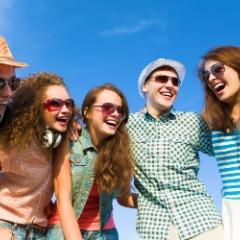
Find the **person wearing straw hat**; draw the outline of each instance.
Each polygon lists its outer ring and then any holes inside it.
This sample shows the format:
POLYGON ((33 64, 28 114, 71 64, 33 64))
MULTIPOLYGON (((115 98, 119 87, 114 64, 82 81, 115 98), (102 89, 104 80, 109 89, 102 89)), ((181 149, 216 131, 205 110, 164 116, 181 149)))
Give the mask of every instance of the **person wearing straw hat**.
POLYGON ((182 85, 185 74, 185 66, 178 61, 160 58, 152 62, 145 67, 139 76, 138 85, 140 95, 145 98, 146 105, 144 110, 134 114, 130 114, 128 125, 128 130, 132 143, 132 149, 134 165, 135 184, 137 191, 138 210, 137 225, 137 231, 141 240, 191 240, 223 240, 223 232, 221 223, 221 219, 214 205, 214 202, 197 176, 199 165, 199 158, 198 151, 213 155, 210 133, 204 121, 196 114, 192 112, 183 112, 175 111, 172 106, 177 96, 180 86, 182 85))
POLYGON ((20 79, 16 77, 15 69, 18 68, 22 68, 27 66, 27 64, 25 63, 16 61, 13 56, 8 46, 6 39, 2 36, 0 36, 0 123, 3 118, 7 105, 11 100, 14 92, 18 86, 20 82, 20 79))

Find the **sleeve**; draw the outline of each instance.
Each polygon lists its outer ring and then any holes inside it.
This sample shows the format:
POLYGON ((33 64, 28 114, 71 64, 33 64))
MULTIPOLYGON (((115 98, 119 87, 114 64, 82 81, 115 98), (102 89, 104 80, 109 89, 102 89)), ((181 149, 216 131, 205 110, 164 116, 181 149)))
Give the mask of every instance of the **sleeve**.
POLYGON ((198 142, 198 151, 200 151, 209 155, 212 156, 214 155, 213 150, 211 138, 211 132, 204 120, 198 115, 198 120, 199 130, 198 137, 199 135, 198 142))

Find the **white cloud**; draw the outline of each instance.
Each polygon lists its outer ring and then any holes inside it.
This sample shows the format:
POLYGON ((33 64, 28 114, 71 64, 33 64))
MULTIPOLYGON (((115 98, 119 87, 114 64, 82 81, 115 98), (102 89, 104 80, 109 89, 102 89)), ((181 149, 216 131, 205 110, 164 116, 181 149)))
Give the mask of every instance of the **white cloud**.
POLYGON ((0 0, 0 27, 1 31, 0 34, 2 34, 9 28, 11 24, 11 20, 9 16, 9 11, 13 6, 15 2, 15 0, 0 0))
POLYGON ((109 30, 104 30, 100 32, 101 36, 109 36, 125 34, 131 34, 145 30, 145 29, 153 26, 156 25, 160 26, 160 27, 163 31, 165 28, 165 23, 160 22, 159 20, 153 19, 150 19, 146 20, 141 20, 134 26, 125 26, 119 27, 109 30))

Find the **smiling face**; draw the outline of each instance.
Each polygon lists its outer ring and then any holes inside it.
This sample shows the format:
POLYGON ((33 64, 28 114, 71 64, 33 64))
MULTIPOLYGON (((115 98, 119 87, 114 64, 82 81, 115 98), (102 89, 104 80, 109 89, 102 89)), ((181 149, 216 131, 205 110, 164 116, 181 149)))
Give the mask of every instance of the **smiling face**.
MULTIPOLYGON (((1 116, 4 112, 8 103, 11 101, 13 94, 13 92, 7 83, 1 90, 0 88, 0 114, 1 116)), ((14 76, 15 76, 15 69, 14 67, 2 64, 0 64, 0 78, 7 79, 7 80, 14 76)))
POLYGON ((146 99, 146 106, 147 110, 153 117, 158 118, 172 107, 172 105, 178 93, 179 87, 172 83, 174 82, 170 80, 170 78, 177 78, 177 74, 174 71, 170 70, 161 70, 161 69, 153 72, 145 83, 143 87, 143 92, 145 93, 146 99), (156 82, 154 79, 155 76, 159 76, 160 75, 164 75, 170 77, 168 81, 165 83, 156 82))
MULTIPOLYGON (((58 132, 63 132, 67 130, 67 125, 71 117, 72 113, 72 109, 66 108, 68 107, 64 104, 61 108, 57 109, 51 110, 45 107, 43 107, 43 118, 46 125, 50 128, 57 131, 58 132)), ((44 96, 43 103, 44 103, 48 100, 54 98, 64 100, 69 99, 69 95, 65 87, 61 85, 52 85, 47 88, 47 89, 44 96)))
MULTIPOLYGON (((224 64, 223 67, 222 73, 218 75, 210 73, 207 83, 208 86, 215 95, 219 100, 224 102, 231 106, 237 102, 240 102, 240 81, 238 73, 232 68, 224 64)), ((208 71, 214 68, 215 65, 220 63, 220 62, 213 60, 207 60, 204 65, 204 71, 208 71)))
POLYGON ((116 92, 106 89, 104 89, 98 93, 96 97, 96 101, 88 108, 84 109, 84 113, 85 119, 94 145, 97 146, 103 142, 106 138, 115 134, 122 122, 124 118, 124 116, 120 110, 122 106, 122 100, 120 96, 116 92), (114 106, 114 111, 108 111, 109 113, 108 115, 105 108, 104 110, 104 105, 105 107, 107 102, 109 107, 110 105, 114 106))

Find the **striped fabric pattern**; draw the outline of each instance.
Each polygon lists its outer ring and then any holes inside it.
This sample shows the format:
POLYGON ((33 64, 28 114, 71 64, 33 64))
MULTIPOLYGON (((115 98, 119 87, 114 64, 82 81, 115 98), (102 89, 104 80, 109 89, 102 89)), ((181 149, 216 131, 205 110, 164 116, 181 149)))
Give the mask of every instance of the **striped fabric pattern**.
POLYGON ((218 167, 221 177, 223 186, 222 189, 222 193, 224 198, 233 199, 240 199, 240 135, 239 131, 236 130, 230 133, 226 133, 221 131, 212 131, 212 141, 214 152, 217 162, 218 167))

